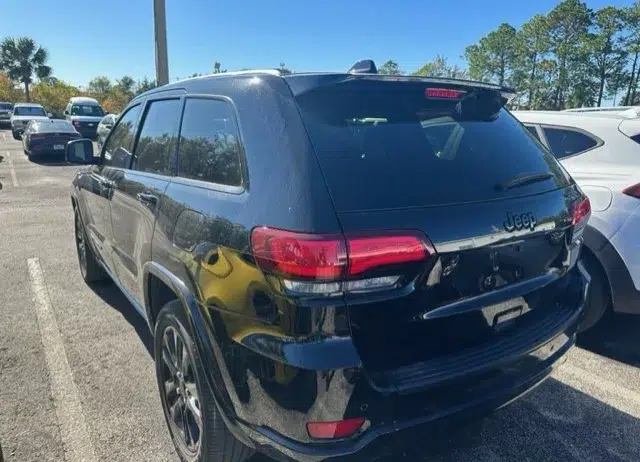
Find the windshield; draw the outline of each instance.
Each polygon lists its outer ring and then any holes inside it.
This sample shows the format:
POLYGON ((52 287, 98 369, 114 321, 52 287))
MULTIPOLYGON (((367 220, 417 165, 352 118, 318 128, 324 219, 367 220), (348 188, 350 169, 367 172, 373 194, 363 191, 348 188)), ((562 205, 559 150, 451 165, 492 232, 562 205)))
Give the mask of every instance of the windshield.
POLYGON ((71 109, 71 115, 85 116, 102 117, 104 114, 104 112, 100 106, 94 105, 73 105, 71 109))
POLYGON ((362 80, 314 90, 297 97, 304 121, 324 171, 335 202, 340 210, 359 210, 434 205, 500 199, 510 196, 539 193, 567 185, 567 177, 553 157, 504 109, 489 116, 476 108, 462 119, 456 111, 457 100, 432 100, 425 97, 425 83, 370 82, 362 80), (500 185, 522 173, 538 174, 553 172, 549 179, 507 191, 500 190, 500 185))
POLYGON ((14 108, 14 115, 21 116, 46 116, 44 109, 40 107, 19 106, 14 108))
POLYGON ((11 110, 13 108, 12 104, 8 103, 0 103, 0 110, 11 110))

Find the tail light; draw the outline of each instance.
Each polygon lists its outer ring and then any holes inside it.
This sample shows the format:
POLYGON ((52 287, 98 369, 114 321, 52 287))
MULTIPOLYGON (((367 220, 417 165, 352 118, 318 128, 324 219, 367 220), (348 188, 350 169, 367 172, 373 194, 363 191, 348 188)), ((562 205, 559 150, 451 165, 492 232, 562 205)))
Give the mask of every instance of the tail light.
POLYGON ((31 140, 36 140, 43 139, 47 136, 43 134, 31 134, 31 140))
POLYGON ((584 226, 590 215, 591 211, 591 207, 589 199, 585 196, 574 203, 572 210, 572 223, 574 227, 584 226))
POLYGON ((588 197, 584 196, 575 202, 572 207, 571 211, 572 215, 573 235, 572 241, 574 242, 581 238, 582 235, 591 213, 591 206, 588 197))
POLYGON ((81 125, 80 121, 75 120, 74 122, 73 120, 73 125, 75 126, 79 126, 81 125))
POLYGON ((310 436, 315 439, 338 439, 350 437, 357 433, 362 427, 366 420, 363 417, 354 418, 340 421, 330 422, 311 422, 307 423, 307 431, 310 436))
POLYGON ((622 193, 632 197, 639 198, 640 200, 640 183, 633 185, 626 188, 622 190, 622 193))
POLYGON ((326 235, 299 233, 264 227, 254 228, 251 237, 253 253, 256 262, 263 271, 283 277, 284 287, 292 292, 337 295, 344 292, 353 292, 379 290, 394 287, 401 279, 404 266, 408 264, 420 264, 435 255, 435 251, 428 239, 423 233, 412 231, 392 231, 371 235, 326 235))

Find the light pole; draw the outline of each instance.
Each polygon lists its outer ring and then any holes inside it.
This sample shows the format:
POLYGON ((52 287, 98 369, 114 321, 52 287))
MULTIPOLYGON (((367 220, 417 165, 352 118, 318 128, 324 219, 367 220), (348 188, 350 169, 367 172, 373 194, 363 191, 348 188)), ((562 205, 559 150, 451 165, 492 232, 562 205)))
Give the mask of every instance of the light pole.
POLYGON ((154 4, 154 22, 155 44, 156 76, 156 82, 158 86, 165 85, 169 83, 168 66, 168 56, 167 49, 166 26, 165 0, 153 0, 154 4))

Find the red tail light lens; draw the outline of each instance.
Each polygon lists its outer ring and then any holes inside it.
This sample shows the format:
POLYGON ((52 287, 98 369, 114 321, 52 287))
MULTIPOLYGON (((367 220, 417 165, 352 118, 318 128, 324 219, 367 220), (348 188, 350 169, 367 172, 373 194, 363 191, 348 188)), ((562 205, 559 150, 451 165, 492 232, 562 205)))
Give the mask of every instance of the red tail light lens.
POLYGON ((307 279, 324 280, 336 280, 344 273, 347 262, 345 242, 342 236, 328 236, 297 233, 264 227, 253 229, 251 237, 254 256, 259 266, 265 271, 279 273, 285 276, 290 276, 307 279))
POLYGON ((465 91, 452 89, 436 88, 427 88, 425 91, 425 96, 428 98, 451 99, 458 99, 462 97, 465 93, 465 91))
MULTIPOLYGON (((256 262, 263 271, 277 274, 291 280, 337 282, 349 279, 347 286, 352 290, 379 288, 384 285, 393 285, 393 281, 398 281, 398 277, 389 279, 378 271, 368 280, 372 284, 358 284, 353 279, 361 279, 374 270, 378 270, 387 267, 391 269, 396 265, 425 261, 436 252, 425 235, 419 232, 403 231, 384 232, 377 235, 344 236, 340 235, 320 235, 294 232, 264 227, 254 228, 251 237, 253 253, 256 262)), ((340 284, 315 288, 322 291, 340 291, 340 284)), ((302 289, 302 285, 296 284, 297 291, 302 289)))
POLYGON ((347 239, 349 266, 348 275, 353 276, 366 272, 371 269, 389 265, 422 261, 434 253, 433 249, 424 239, 416 235, 399 234, 379 237, 356 237, 347 239))
POLYGON ((639 198, 640 198, 640 183, 633 185, 626 188, 621 191, 625 194, 632 197, 639 198))
POLYGON ((340 421, 330 422, 311 422, 307 423, 307 431, 310 436, 315 439, 337 439, 350 437, 357 433, 362 427, 365 421, 364 417, 359 417, 340 421))
POLYGON ((572 223, 575 228, 580 227, 585 224, 589 217, 591 212, 591 208, 589 199, 586 196, 579 200, 574 203, 572 210, 572 223))

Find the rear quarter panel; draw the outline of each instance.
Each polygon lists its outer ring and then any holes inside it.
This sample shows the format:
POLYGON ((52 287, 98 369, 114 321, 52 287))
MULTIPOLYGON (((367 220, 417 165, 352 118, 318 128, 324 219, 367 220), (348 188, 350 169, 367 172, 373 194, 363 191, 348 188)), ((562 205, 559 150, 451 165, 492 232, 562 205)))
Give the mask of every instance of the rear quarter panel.
MULTIPOLYGON (((263 225, 290 230, 323 233, 340 233, 341 229, 319 167, 289 89, 282 79, 270 76, 224 79, 193 81, 188 89, 188 95, 216 95, 230 98, 235 108, 245 153, 244 187, 234 190, 198 181, 175 178, 169 184, 160 205, 152 245, 153 260, 178 277, 195 298, 197 312, 192 318, 205 349, 203 354, 220 369, 218 375, 210 368, 210 380, 227 408, 227 412, 253 424, 269 426, 279 432, 300 439, 309 438, 302 423, 312 409, 330 409, 322 401, 327 394, 317 389, 319 362, 327 359, 299 353, 313 340, 344 338, 335 355, 328 360, 343 363, 354 357, 345 308, 340 300, 329 306, 301 307, 276 294, 251 257, 250 238, 252 228, 263 225), (266 340, 266 345, 251 347, 252 340, 259 337, 266 340), (292 426, 292 420, 301 424, 292 426)), ((330 415, 334 420, 342 416, 346 402, 330 415)))

